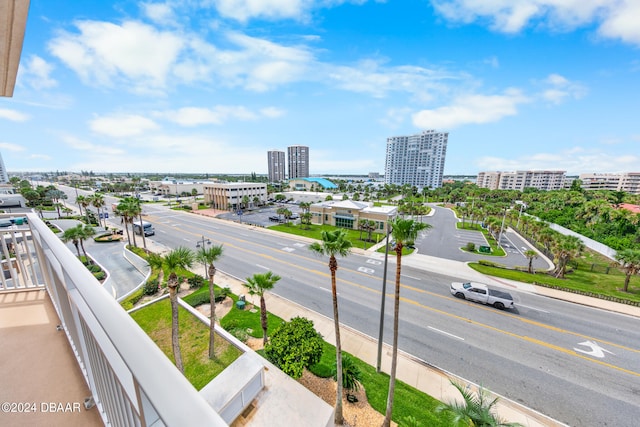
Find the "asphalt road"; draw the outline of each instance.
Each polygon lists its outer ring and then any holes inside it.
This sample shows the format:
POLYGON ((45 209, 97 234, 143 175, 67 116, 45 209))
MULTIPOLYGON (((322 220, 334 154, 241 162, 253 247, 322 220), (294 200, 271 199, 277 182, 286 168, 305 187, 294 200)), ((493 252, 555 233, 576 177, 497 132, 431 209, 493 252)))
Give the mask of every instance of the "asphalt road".
MULTIPOLYGON (((512 291, 518 308, 516 312, 503 311, 453 298, 448 291, 449 282, 459 280, 453 272, 446 276, 404 266, 399 344, 401 350, 524 404, 563 422, 576 426, 635 426, 640 418, 640 319, 630 317, 519 292, 512 291)), ((328 260, 316 257, 308 250, 306 242, 284 235, 223 222, 214 222, 196 215, 168 211, 160 207, 146 206, 146 219, 154 223, 156 230, 155 240, 169 247, 182 245, 193 248, 202 236, 224 246, 224 255, 216 265, 220 269, 243 279, 257 272, 272 270, 283 278, 274 288, 275 293, 328 316, 332 317, 328 260)), ((338 282, 342 323, 377 338, 383 265, 382 254, 354 255, 339 260, 338 282)), ((390 297, 386 304, 385 341, 391 341, 392 302, 390 297)), ((391 295, 395 265, 390 256, 387 294, 391 295)))
MULTIPOLYGON (((472 381, 572 426, 637 426, 640 414, 640 319, 511 290, 518 307, 516 311, 504 311, 454 298, 448 291, 449 283, 458 280, 455 270, 444 276, 404 265, 402 272, 402 295, 399 345, 401 350, 472 381)), ((257 227, 249 228, 226 222, 214 221, 191 214, 170 211, 161 206, 145 205, 146 220, 153 222, 156 230, 155 241, 168 247, 186 246, 194 249, 202 236, 224 246, 224 255, 215 266, 241 279, 271 269, 282 277, 273 292, 332 318, 328 260, 312 255, 304 241, 257 227)), ((384 256, 376 253, 369 256, 353 255, 339 260, 338 282, 341 323, 377 338, 384 256)), ((469 236, 459 239, 448 225, 449 219, 437 209, 435 216, 426 219, 435 225, 416 242, 419 254, 440 249, 439 256, 476 256, 459 251, 469 236)), ((391 342, 392 299, 387 297, 384 340, 391 342)), ((392 295, 394 259, 389 257, 387 295, 392 295)), ((526 265, 515 252, 501 259, 502 264, 511 257, 515 265, 526 265)))

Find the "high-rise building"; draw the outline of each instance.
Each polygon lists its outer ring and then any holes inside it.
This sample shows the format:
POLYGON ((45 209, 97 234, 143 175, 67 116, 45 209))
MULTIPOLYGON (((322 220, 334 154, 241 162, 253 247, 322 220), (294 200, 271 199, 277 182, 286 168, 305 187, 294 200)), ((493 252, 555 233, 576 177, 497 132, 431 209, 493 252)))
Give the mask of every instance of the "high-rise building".
POLYGON ((441 187, 448 139, 448 132, 437 132, 433 130, 427 130, 419 134, 387 138, 385 169, 385 184, 391 184, 402 185, 406 184, 420 188, 436 188, 441 187))
POLYGON ((1 153, 0 154, 0 182, 5 183, 9 182, 9 180, 7 172, 1 153))
POLYGON ((289 179, 309 177, 309 147, 297 145, 288 147, 288 177, 289 179))
POLYGON ((275 149, 268 152, 268 178, 270 182, 279 182, 285 180, 286 170, 285 155, 284 151, 280 151, 275 149))

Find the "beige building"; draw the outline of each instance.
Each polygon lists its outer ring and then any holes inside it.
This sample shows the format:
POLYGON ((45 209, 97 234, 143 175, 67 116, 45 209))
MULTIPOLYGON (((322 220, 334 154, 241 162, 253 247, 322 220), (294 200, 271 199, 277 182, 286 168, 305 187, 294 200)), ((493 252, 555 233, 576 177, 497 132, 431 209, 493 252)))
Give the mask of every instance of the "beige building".
POLYGON ((213 209, 228 210, 234 210, 251 208, 265 204, 267 200, 267 183, 240 182, 232 183, 205 183, 203 191, 205 204, 212 206, 213 209), (246 195, 247 204, 243 201, 246 195))
POLYGON ((358 229, 359 221, 365 220, 375 221, 375 229, 377 233, 384 233, 386 230, 386 223, 397 215, 397 207, 393 206, 386 206, 374 207, 372 203, 347 200, 344 201, 326 201, 310 205, 310 212, 312 215, 311 223, 320 225, 324 224, 334 226, 352 229, 358 229))
POLYGON ((536 170, 528 171, 500 172, 480 172, 476 180, 476 184, 482 188, 509 190, 517 190, 522 191, 526 188, 534 188, 547 191, 563 189, 565 183, 566 171, 536 170))
POLYGON ((579 177, 582 183, 582 188, 586 190, 600 190, 623 191, 630 194, 640 194, 640 172, 627 172, 629 173, 614 174, 598 173, 580 174, 579 177))

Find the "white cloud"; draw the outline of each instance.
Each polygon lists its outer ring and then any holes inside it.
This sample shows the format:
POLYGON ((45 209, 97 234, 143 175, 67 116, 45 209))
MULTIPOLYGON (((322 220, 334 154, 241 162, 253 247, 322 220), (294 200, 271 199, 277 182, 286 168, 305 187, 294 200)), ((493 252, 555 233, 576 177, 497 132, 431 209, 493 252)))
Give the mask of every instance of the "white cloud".
POLYGON ((24 151, 25 149, 24 147, 16 144, 3 142, 0 142, 0 148, 4 151, 11 151, 15 152, 24 151))
POLYGON ((195 126, 209 124, 219 125, 231 119, 244 120, 242 121, 258 119, 258 115, 252 112, 246 108, 241 106, 217 106, 213 108, 184 107, 177 110, 157 113, 157 115, 182 126, 195 126))
POLYGON ((110 86, 115 79, 123 78, 133 83, 132 90, 145 92, 164 88, 167 83, 168 74, 176 60, 185 42, 177 35, 166 31, 159 31, 148 25, 131 21, 118 25, 106 22, 88 21, 80 21, 76 23, 79 34, 61 33, 49 43, 49 50, 82 78, 85 83, 110 86))
POLYGON ((530 100, 517 89, 507 89, 503 95, 467 95, 455 99, 452 105, 421 111, 413 115, 413 123, 416 127, 426 129, 448 129, 467 124, 480 124, 498 121, 507 116, 517 115, 517 106, 530 100))
POLYGON ((26 121, 30 118, 29 115, 19 112, 15 110, 5 109, 0 109, 0 119, 4 119, 17 122, 22 122, 26 121))
POLYGON ((392 108, 387 110, 385 117, 380 120, 382 124, 392 129, 400 127, 410 115, 412 110, 409 108, 392 108))
POLYGON ((430 101, 434 96, 447 90, 448 84, 455 80, 459 84, 470 78, 462 73, 455 73, 444 70, 431 69, 415 66, 407 66, 385 67, 380 61, 372 60, 364 60, 353 66, 337 66, 325 65, 322 75, 328 80, 334 82, 341 89, 361 93, 369 94, 375 97, 382 98, 392 91, 408 93, 416 99, 423 102, 430 101))
POLYGON ((264 117, 271 118, 277 118, 282 117, 286 115, 286 111, 282 109, 274 107, 267 107, 260 110, 260 115, 261 113, 264 117))
POLYGON ((140 5, 144 14, 150 19, 155 22, 166 25, 169 25, 175 22, 176 18, 174 11, 170 5, 165 3, 143 3, 140 5))
POLYGON ((308 8, 313 4, 313 0, 212 0, 221 15, 243 22, 253 18, 274 19, 300 19, 305 15, 308 8))
POLYGON ((589 26, 595 23, 599 35, 608 38, 619 39, 628 43, 640 45, 640 25, 637 24, 640 19, 640 3, 636 0, 509 0, 431 0, 435 10, 449 20, 467 23, 488 20, 492 29, 502 32, 511 33, 520 32, 526 27, 532 24, 546 26, 554 30, 571 30, 581 26, 589 26))
POLYGON ((557 74, 551 74, 543 81, 543 85, 549 86, 548 88, 542 91, 541 96, 546 100, 556 104, 560 104, 568 98, 579 99, 585 96, 588 90, 582 85, 578 83, 569 81, 569 80, 562 76, 557 74))
POLYGON ((95 144, 81 139, 71 135, 63 135, 61 138, 65 144, 75 150, 90 152, 90 154, 95 156, 110 155, 116 155, 121 156, 125 153, 124 150, 116 146, 105 144, 95 144))
POLYGON ((97 133, 116 138, 128 137, 138 135, 150 130, 155 130, 160 127, 152 120, 138 115, 130 115, 122 114, 118 115, 101 117, 91 120, 89 123, 91 130, 97 133))
POLYGON ((58 85, 58 82, 50 76, 53 70, 53 66, 42 58, 36 55, 31 55, 22 62, 19 70, 20 76, 18 80, 27 84, 37 90, 52 88, 58 85))

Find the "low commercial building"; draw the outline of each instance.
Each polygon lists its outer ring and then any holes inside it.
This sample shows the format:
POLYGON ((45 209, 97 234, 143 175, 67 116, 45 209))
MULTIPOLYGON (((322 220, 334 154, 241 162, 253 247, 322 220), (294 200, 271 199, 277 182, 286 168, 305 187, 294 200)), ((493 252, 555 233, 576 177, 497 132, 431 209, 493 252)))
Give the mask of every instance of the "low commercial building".
POLYGON ((324 224, 351 229, 358 229, 360 220, 369 220, 375 222, 375 231, 378 233, 384 233, 387 228, 387 222, 392 219, 397 215, 397 206, 373 206, 373 203, 348 200, 342 201, 328 201, 312 204, 309 211, 312 215, 311 223, 320 225, 324 224))
POLYGON ((249 209, 266 204, 267 198, 267 183, 241 182, 235 182, 233 183, 206 183, 203 188, 204 200, 205 203, 215 209, 224 210, 249 209))
POLYGON ((314 191, 335 190, 339 187, 329 180, 325 178, 313 177, 305 177, 303 178, 290 179, 288 185, 291 190, 296 191, 314 191))

